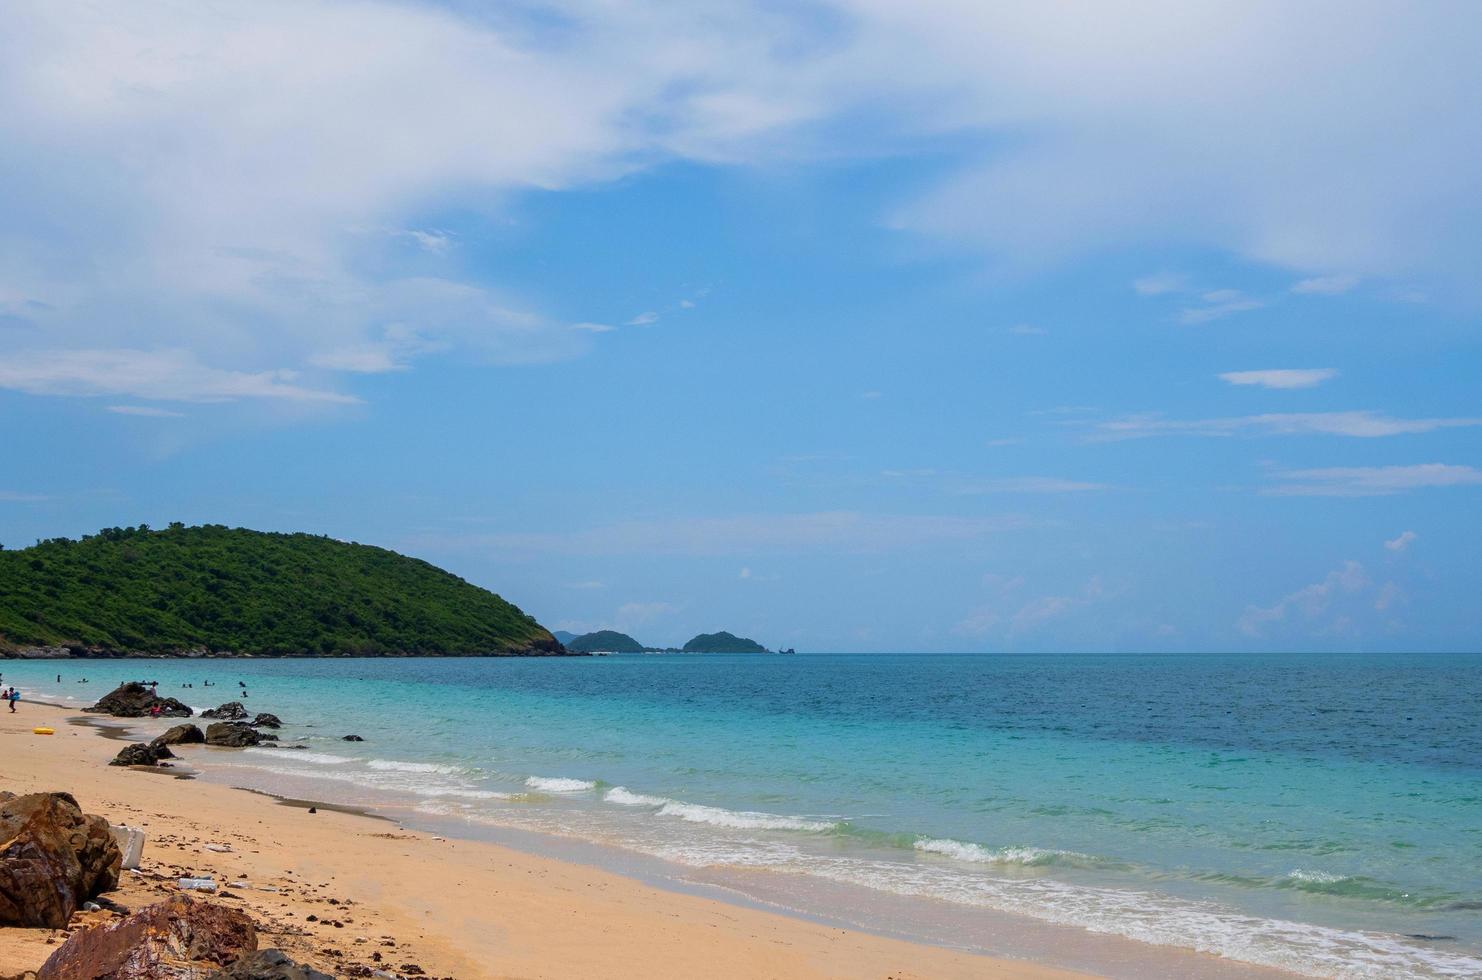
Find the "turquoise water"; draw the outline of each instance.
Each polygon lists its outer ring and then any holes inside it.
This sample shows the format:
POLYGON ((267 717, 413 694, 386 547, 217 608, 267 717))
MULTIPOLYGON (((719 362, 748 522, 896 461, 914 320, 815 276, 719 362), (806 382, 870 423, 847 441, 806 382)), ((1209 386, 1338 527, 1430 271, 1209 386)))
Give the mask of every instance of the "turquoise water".
POLYGON ((1220 656, 815 655, 776 656, 624 656, 560 660, 1 662, 5 679, 33 697, 94 699, 122 679, 149 679, 199 709, 227 699, 245 681, 250 709, 274 711, 290 723, 282 736, 309 749, 209 753, 210 770, 234 782, 478 826, 522 828, 600 842, 693 869, 760 869, 926 903, 1012 914, 1319 976, 1482 976, 1482 655, 1220 656))

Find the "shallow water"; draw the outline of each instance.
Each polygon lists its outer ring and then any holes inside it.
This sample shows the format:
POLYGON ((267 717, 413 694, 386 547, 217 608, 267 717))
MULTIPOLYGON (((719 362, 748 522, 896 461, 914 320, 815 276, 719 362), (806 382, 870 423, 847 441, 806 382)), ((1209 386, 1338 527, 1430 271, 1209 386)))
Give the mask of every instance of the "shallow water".
POLYGON ((34 697, 93 700, 122 679, 159 679, 161 690, 201 709, 230 698, 245 680, 248 709, 274 711, 290 723, 282 736, 312 748, 209 753, 210 768, 235 783, 399 810, 446 823, 556 833, 671 862, 709 880, 748 881, 747 868, 796 876, 767 878, 880 896, 882 906, 994 911, 1321 976, 1424 977, 1482 975, 1482 655, 967 656, 907 655, 623 656, 561 660, 448 660, 5 662, 2 673, 34 697))

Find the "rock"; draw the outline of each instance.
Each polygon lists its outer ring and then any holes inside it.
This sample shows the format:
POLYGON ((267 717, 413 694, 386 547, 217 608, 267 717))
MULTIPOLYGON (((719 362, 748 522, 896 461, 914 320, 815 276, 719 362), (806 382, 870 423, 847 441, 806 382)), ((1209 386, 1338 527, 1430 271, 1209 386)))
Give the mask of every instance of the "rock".
POLYGON ((224 967, 257 951, 257 931, 250 917, 236 910, 182 896, 177 896, 138 911, 123 919, 76 932, 48 958, 37 973, 37 980, 195 980, 212 967, 224 967))
POLYGON ((205 742, 205 735, 199 727, 193 724, 184 724, 174 726, 153 740, 150 745, 200 744, 205 742))
POLYGON ((127 682, 103 697, 94 705, 83 710, 88 712, 108 714, 117 717, 143 717, 149 714, 152 707, 159 706, 163 717, 190 717, 194 712, 190 707, 173 698, 160 698, 148 687, 137 682, 127 682))
POLYGON ((174 758, 174 754, 164 744, 148 743, 136 743, 125 746, 109 764, 111 766, 156 766, 161 758, 174 758))
POLYGON ((81 903, 117 886, 122 856, 104 817, 84 814, 74 798, 68 793, 36 793, 0 801, 0 879, 0 926, 17 926, 63 928, 81 903))
POLYGON ((248 718, 248 713, 243 705, 236 700, 222 704, 217 708, 204 711, 200 714, 204 718, 212 718, 230 721, 238 721, 248 718))
POLYGON ((296 963, 279 950, 269 948, 241 958, 227 969, 210 974, 206 980, 334 980, 331 976, 304 965, 296 963))
POLYGON ((239 721, 215 722, 208 726, 205 735, 206 744, 210 745, 230 747, 242 747, 258 745, 265 737, 249 725, 239 721))
POLYGON ((349 735, 343 736, 341 740, 349 742, 362 742, 365 740, 360 735, 349 735))
POLYGON ((281 720, 275 715, 270 713, 259 713, 250 724, 257 727, 282 728, 281 720))

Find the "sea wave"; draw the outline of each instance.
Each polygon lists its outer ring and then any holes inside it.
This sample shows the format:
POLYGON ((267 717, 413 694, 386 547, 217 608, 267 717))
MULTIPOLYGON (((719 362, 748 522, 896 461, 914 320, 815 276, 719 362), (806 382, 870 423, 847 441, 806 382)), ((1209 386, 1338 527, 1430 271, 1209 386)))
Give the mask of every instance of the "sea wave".
POLYGON ((919 838, 914 843, 914 850, 936 854, 967 862, 986 864, 1029 866, 1063 865, 1085 867, 1106 863, 1090 855, 1072 851, 1024 846, 1016 847, 990 848, 979 844, 939 838, 919 838))
POLYGON ((412 773, 440 774, 453 775, 458 774, 461 770, 456 767, 438 764, 410 762, 396 760, 372 759, 365 764, 371 769, 385 771, 412 773))
POLYGON ((643 806, 658 807, 673 802, 667 798, 634 793, 622 786, 617 786, 608 790, 604 795, 604 800, 611 803, 627 806, 643 806))
POLYGON ((595 789, 597 785, 595 781, 558 777, 548 777, 530 776, 525 780, 525 784, 532 789, 544 792, 559 793, 582 792, 595 789))
POLYGON ((676 817, 687 822, 705 824, 724 828, 747 830, 791 830, 811 832, 826 832, 835 830, 841 825, 837 822, 752 811, 740 811, 679 801, 669 800, 661 805, 657 811, 658 815, 676 817))
POLYGON ((249 747, 244 749, 244 753, 271 755, 281 757, 290 757, 294 761, 299 761, 316 765, 340 765, 360 761, 355 758, 301 750, 291 751, 291 756, 281 748, 249 747))

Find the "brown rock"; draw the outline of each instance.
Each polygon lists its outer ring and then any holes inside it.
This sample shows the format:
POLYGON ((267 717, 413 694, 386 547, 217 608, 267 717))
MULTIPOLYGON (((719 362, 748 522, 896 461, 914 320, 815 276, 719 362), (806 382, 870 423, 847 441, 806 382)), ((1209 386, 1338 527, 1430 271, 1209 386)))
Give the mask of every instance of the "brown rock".
POLYGON ((334 980, 331 976, 293 961, 279 950, 269 948, 241 958, 229 968, 209 975, 207 980, 334 980))
POLYGON ((193 724, 180 724, 172 727, 154 739, 150 744, 155 745, 199 744, 205 742, 205 735, 199 727, 193 724))
POLYGON ((39 793, 5 799, 0 805, 0 925, 63 928, 81 903, 117 885, 122 856, 103 817, 84 814, 73 797, 66 793, 39 793))
POLYGON ((255 746, 264 740, 264 735, 246 723, 238 722, 217 722, 208 726, 205 735, 206 744, 219 746, 236 747, 255 746))
POLYGON ((127 682, 103 697, 94 705, 83 710, 90 712, 107 714, 117 717, 145 717, 156 706, 160 707, 162 717, 191 717, 193 709, 174 698, 160 698, 148 687, 137 682, 127 682))
POLYGON ((136 743, 124 746, 109 764, 111 766, 156 766, 160 760, 166 758, 174 758, 174 754, 165 745, 152 742, 148 744, 142 743, 136 743))
POLYGON ((242 703, 237 701, 232 701, 223 704, 214 709, 209 709, 201 713, 201 717, 219 719, 229 721, 243 720, 249 717, 248 713, 242 703))
POLYGON ((76 932, 48 958, 36 975, 39 980, 196 980, 213 967, 224 967, 257 950, 257 934, 252 919, 239 911, 177 895, 166 901, 144 908, 121 920, 76 932))

